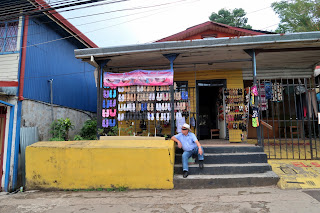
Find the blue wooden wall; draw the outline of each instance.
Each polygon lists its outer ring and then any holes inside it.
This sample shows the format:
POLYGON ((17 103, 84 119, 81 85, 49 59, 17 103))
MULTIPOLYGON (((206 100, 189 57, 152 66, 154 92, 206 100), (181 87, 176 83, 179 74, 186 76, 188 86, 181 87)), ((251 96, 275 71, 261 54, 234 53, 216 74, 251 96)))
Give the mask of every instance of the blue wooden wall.
POLYGON ((58 33, 60 29, 57 25, 47 24, 42 22, 35 18, 31 18, 29 21, 27 45, 26 64, 24 88, 24 97, 31 99, 50 103, 50 84, 48 80, 53 79, 53 103, 55 104, 88 111, 96 112, 97 96, 93 71, 94 71, 94 67, 75 58, 74 49, 85 48, 73 39, 75 38, 58 40, 64 37, 58 33))

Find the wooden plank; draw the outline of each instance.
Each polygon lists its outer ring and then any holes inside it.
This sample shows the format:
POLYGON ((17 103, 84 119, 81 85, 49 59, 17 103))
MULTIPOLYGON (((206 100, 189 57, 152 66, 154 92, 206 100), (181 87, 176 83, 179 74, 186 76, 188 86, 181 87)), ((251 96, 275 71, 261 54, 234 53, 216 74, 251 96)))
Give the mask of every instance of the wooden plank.
POLYGON ((260 122, 261 124, 262 125, 269 129, 270 130, 274 129, 273 128, 271 125, 261 120, 260 122))

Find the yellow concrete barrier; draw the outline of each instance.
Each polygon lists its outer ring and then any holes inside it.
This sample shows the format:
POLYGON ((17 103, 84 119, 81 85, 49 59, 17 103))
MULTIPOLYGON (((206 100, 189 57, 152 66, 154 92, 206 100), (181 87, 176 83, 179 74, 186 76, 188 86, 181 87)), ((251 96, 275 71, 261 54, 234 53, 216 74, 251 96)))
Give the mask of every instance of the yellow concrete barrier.
POLYGON ((165 137, 155 137, 139 136, 100 136, 100 140, 165 140, 165 137))
POLYGON ((170 140, 100 140, 98 141, 93 141, 39 142, 27 147, 26 152, 26 188, 31 189, 89 189, 121 187, 126 187, 134 189, 173 189, 174 154, 174 142, 170 140))

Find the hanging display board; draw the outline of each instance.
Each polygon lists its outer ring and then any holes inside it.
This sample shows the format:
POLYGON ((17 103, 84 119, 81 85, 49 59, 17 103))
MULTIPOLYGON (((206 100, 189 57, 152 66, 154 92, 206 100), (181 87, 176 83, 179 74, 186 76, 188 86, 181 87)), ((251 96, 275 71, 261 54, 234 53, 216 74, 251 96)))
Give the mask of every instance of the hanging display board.
POLYGON ((111 87, 132 86, 136 85, 145 86, 162 86, 173 85, 173 70, 150 71, 142 70, 135 70, 135 71, 123 73, 115 73, 105 72, 103 78, 104 87, 111 87))

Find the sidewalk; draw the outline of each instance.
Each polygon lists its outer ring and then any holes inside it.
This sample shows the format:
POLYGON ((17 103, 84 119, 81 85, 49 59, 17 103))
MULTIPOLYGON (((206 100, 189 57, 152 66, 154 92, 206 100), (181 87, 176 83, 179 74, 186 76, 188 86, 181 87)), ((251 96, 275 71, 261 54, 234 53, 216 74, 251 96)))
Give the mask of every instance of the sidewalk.
POLYGON ((272 166, 272 170, 281 178, 277 184, 279 188, 284 189, 320 189, 320 160, 268 160, 268 163, 272 166))
POLYGON ((253 188, 233 188, 213 189, 191 190, 132 190, 121 192, 93 191, 89 192, 67 192, 63 191, 53 192, 28 192, 6 195, 0 195, 0 212, 11 213, 24 213, 45 212, 51 213, 92 212, 106 212, 110 213, 121 212, 164 212, 168 213, 193 212, 220 212, 249 213, 260 212, 265 213, 270 212, 274 213, 287 212, 293 213, 298 212, 318 213, 320 208, 320 190, 282 190, 276 187, 263 187, 253 188))

